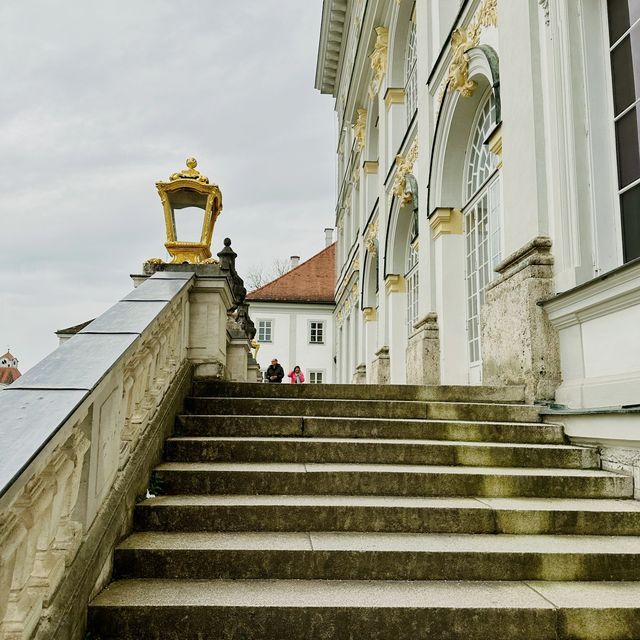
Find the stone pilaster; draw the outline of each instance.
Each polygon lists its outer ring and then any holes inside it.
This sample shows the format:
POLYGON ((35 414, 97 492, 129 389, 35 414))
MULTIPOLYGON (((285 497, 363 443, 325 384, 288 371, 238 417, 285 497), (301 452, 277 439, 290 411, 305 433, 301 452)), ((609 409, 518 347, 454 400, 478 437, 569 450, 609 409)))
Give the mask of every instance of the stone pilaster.
POLYGON ((429 313, 417 322, 414 326, 414 332, 410 335, 406 352, 407 384, 432 385, 440 385, 440 347, 439 332, 436 313, 429 313))
POLYGON ((390 362, 389 349, 387 346, 383 346, 375 353, 375 357, 371 364, 372 384, 388 384, 390 380, 390 362))
POLYGON ((552 399, 561 380, 558 336, 539 302, 552 296, 554 291, 551 240, 546 237, 536 237, 506 259, 497 266, 498 278, 486 287, 485 302, 481 310, 481 328, 483 371, 483 383, 497 385, 525 385, 527 401, 552 399))

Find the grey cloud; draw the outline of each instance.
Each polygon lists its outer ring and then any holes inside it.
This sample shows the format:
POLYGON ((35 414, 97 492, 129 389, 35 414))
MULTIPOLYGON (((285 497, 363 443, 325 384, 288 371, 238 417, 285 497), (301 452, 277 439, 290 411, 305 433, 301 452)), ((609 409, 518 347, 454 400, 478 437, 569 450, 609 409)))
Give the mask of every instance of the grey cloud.
POLYGON ((3 245, 3 266, 0 272, 0 342, 11 346, 26 370, 56 345, 52 330, 87 319, 104 310, 129 288, 128 274, 139 270, 143 259, 164 254, 161 210, 154 183, 179 168, 188 154, 198 157, 201 170, 222 187, 225 205, 214 236, 214 252, 220 249, 223 236, 232 237, 240 268, 296 253, 308 257, 323 247, 323 227, 333 225, 334 170, 333 166, 334 126, 330 100, 317 94, 313 88, 321 0, 212 0, 196 2, 153 0, 98 2, 88 1, 7 0, 0 9, 0 235, 3 245))

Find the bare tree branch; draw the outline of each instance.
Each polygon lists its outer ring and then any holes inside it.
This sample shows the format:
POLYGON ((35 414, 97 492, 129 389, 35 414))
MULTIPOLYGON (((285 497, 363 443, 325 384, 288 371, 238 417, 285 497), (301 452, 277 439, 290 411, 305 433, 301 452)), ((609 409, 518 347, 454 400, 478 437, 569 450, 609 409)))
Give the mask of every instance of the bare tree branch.
POLYGON ((262 263, 251 266, 246 272, 244 276, 245 284, 249 292, 265 285, 288 272, 290 269, 290 261, 285 258, 277 258, 267 267, 262 263))

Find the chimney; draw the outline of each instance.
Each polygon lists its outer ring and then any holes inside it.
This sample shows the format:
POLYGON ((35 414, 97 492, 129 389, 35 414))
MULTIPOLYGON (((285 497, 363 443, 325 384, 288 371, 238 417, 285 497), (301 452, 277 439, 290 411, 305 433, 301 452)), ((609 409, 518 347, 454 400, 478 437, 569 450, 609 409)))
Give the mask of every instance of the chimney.
POLYGON ((326 228, 324 229, 325 235, 325 248, 329 246, 333 243, 333 228, 326 228))
POLYGON ((291 269, 293 269, 299 265, 300 260, 300 256, 297 256, 293 255, 295 256, 290 256, 291 269))

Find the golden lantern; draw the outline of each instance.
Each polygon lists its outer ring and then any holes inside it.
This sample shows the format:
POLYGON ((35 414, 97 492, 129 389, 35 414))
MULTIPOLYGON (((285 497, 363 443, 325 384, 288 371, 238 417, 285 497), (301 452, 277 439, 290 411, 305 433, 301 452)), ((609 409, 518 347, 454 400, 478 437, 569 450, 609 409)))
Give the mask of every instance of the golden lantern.
POLYGON ((210 250, 215 223, 222 210, 222 195, 218 186, 214 184, 209 184, 209 179, 196 169, 197 163, 196 158, 188 158, 186 162, 186 168, 169 176, 169 182, 157 182, 156 186, 163 205, 167 239, 165 246, 172 258, 171 262, 181 264, 185 263, 196 264, 207 262, 212 255, 210 250), (199 241, 177 238, 175 211, 187 207, 195 207, 204 211, 204 215, 201 234, 199 241))

